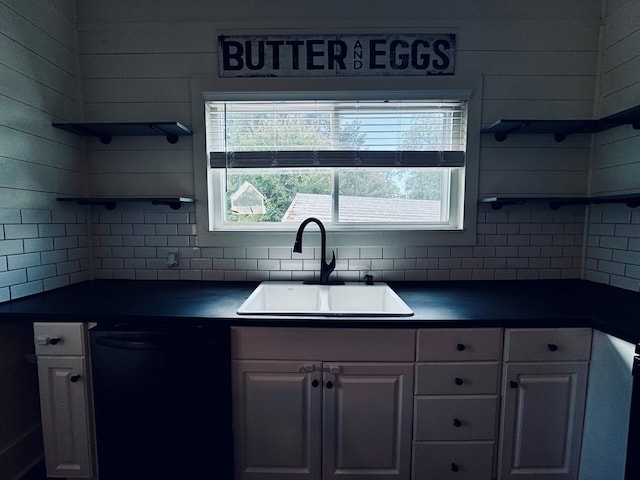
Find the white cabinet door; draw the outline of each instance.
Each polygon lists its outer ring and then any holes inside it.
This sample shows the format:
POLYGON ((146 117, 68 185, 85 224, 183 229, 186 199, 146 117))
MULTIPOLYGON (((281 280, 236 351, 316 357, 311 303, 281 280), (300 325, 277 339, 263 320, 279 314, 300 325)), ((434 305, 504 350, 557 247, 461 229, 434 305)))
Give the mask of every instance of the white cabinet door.
POLYGON ((86 478, 92 476, 88 402, 88 386, 85 378, 86 368, 84 357, 76 356, 71 357, 61 356, 38 356, 38 368, 42 417, 47 475, 53 477, 77 477, 86 478))
POLYGON ((550 363, 507 363, 504 374, 503 397, 504 403, 502 425, 500 471, 499 479, 569 480, 577 478, 588 369, 587 362, 556 362, 550 363))
POLYGON ((235 480, 278 480, 283 479, 320 480, 321 393, 321 363, 308 362, 235 360, 232 364, 233 370, 233 415, 235 480))
POLYGON ((386 480, 408 479, 410 475, 412 412, 413 364, 324 363, 324 403, 323 476, 324 480, 345 478, 363 480, 377 479, 386 480))

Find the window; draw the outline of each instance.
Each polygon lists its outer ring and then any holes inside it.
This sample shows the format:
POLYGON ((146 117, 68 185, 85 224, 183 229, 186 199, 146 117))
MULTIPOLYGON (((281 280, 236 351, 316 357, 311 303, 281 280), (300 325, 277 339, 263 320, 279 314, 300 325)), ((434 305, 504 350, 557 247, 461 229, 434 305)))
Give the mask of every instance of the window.
POLYGON ((205 111, 209 157, 210 229, 215 230, 279 230, 294 229, 307 217, 314 216, 321 219, 328 228, 453 230, 461 228, 466 136, 466 101, 405 101, 399 100, 377 101, 279 101, 207 101, 205 111))

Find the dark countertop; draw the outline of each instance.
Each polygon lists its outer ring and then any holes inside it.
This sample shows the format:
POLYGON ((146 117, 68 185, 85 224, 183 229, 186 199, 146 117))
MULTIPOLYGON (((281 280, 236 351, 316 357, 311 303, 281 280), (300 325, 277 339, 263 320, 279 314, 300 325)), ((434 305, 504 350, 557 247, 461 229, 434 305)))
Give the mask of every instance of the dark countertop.
POLYGON ((389 283, 415 313, 413 317, 344 317, 340 318, 241 316, 234 313, 258 283, 254 282, 144 281, 116 280, 94 280, 0 304, 0 320, 17 319, 28 321, 78 321, 110 323, 136 323, 217 322, 221 325, 247 325, 413 327, 423 326, 440 327, 565 327, 586 326, 596 328, 634 343, 640 343, 640 293, 580 280, 407 282, 389 283))

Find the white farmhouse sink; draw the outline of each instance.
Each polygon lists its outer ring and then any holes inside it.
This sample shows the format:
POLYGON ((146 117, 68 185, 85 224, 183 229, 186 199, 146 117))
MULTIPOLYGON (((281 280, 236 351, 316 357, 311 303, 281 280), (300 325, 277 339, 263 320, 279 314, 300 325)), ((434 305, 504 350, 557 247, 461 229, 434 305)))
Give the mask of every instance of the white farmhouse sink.
POLYGON ((288 315, 311 316, 412 316, 413 312, 397 294, 386 283, 376 283, 372 285, 357 284, 333 285, 309 285, 298 282, 263 282, 254 290, 237 311, 241 315, 288 315))

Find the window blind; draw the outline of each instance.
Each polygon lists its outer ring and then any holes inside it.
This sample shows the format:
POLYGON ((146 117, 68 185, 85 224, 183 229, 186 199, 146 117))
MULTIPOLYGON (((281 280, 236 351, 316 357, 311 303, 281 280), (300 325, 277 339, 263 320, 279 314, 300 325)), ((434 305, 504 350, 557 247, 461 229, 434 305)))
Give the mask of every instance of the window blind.
POLYGON ((325 167, 459 167, 464 165, 466 142, 466 101, 410 101, 395 100, 391 101, 331 101, 207 102, 208 142, 211 168, 325 167))

